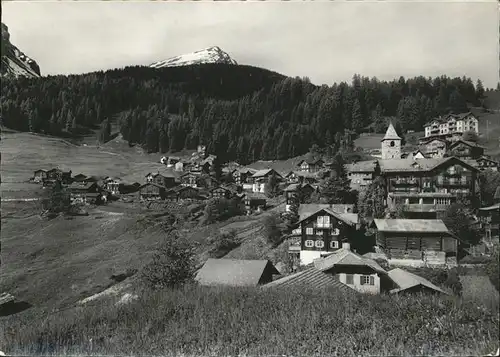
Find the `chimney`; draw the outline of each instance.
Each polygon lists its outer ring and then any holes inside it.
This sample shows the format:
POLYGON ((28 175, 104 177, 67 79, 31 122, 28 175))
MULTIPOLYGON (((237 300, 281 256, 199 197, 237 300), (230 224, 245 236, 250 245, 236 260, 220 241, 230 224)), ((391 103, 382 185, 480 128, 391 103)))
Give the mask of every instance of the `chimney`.
POLYGON ((342 249, 350 251, 350 243, 344 242, 342 244, 342 249))

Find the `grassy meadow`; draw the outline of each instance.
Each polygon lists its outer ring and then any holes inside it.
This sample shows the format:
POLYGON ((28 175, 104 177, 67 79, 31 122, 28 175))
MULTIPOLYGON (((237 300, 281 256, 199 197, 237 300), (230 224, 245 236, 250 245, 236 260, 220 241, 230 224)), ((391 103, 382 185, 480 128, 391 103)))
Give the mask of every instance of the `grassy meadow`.
POLYGON ((78 308, 27 320, 16 318, 0 321, 0 345, 7 354, 49 355, 81 354, 92 355, 194 355, 198 356, 221 355, 255 356, 260 355, 344 356, 389 355, 393 356, 424 355, 455 356, 485 355, 498 347, 499 320, 498 309, 490 310, 475 302, 451 297, 413 296, 389 296, 345 295, 335 290, 314 293, 302 290, 264 290, 245 288, 208 288, 188 286, 181 289, 145 293, 136 300, 126 305, 116 304, 116 300, 106 300, 84 308, 78 308))

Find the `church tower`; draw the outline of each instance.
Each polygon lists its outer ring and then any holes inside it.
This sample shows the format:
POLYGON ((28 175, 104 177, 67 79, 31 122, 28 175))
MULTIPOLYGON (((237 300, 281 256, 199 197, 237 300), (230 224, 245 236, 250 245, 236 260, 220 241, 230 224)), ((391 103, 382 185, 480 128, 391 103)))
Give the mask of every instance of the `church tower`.
POLYGON ((382 159, 401 159, 401 139, 398 135, 394 127, 391 122, 388 128, 384 137, 381 141, 381 147, 382 159))

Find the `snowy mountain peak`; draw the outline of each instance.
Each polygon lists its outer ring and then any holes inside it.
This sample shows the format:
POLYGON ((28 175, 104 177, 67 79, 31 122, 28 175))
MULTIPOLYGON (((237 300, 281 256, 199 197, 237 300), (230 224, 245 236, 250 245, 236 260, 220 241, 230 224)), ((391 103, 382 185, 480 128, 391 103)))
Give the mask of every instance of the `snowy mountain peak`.
POLYGON ((213 46, 201 50, 186 54, 174 57, 151 64, 150 67, 156 68, 169 67, 183 66, 195 64, 210 63, 220 63, 237 65, 237 62, 229 56, 229 54, 225 52, 217 46, 213 46))
POLYGON ((37 63, 22 52, 10 42, 10 35, 8 31, 8 27, 3 22, 1 25, 2 29, 1 52, 1 76, 12 76, 16 77, 23 76, 36 78, 41 76, 39 67, 37 63))

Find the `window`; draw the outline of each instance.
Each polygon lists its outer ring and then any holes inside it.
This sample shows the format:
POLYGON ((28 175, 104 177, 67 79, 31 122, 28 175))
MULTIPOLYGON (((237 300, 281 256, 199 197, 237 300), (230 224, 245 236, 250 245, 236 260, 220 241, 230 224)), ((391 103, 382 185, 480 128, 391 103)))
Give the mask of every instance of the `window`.
POLYGON ((305 243, 305 247, 310 248, 314 247, 314 241, 312 240, 306 240, 305 243))
POLYGON ((333 249, 335 249, 339 247, 339 242, 337 241, 331 241, 330 243, 330 247, 333 249))
POLYGON ((315 243, 315 247, 318 248, 324 248, 324 242, 321 240, 316 240, 315 243))
POLYGON ((393 141, 391 141, 390 144, 391 147, 394 147, 395 146, 395 142, 393 141))
POLYGON ((313 228, 306 228, 306 235, 313 235, 313 228))
POLYGON ((332 232, 333 235, 338 236, 340 234, 340 230, 338 228, 334 228, 332 232))
POLYGON ((346 284, 351 285, 355 284, 354 283, 354 278, 353 274, 346 274, 346 284))
POLYGON ((373 276, 365 275, 364 276, 360 276, 360 284, 363 285, 374 285, 374 278, 373 276))

